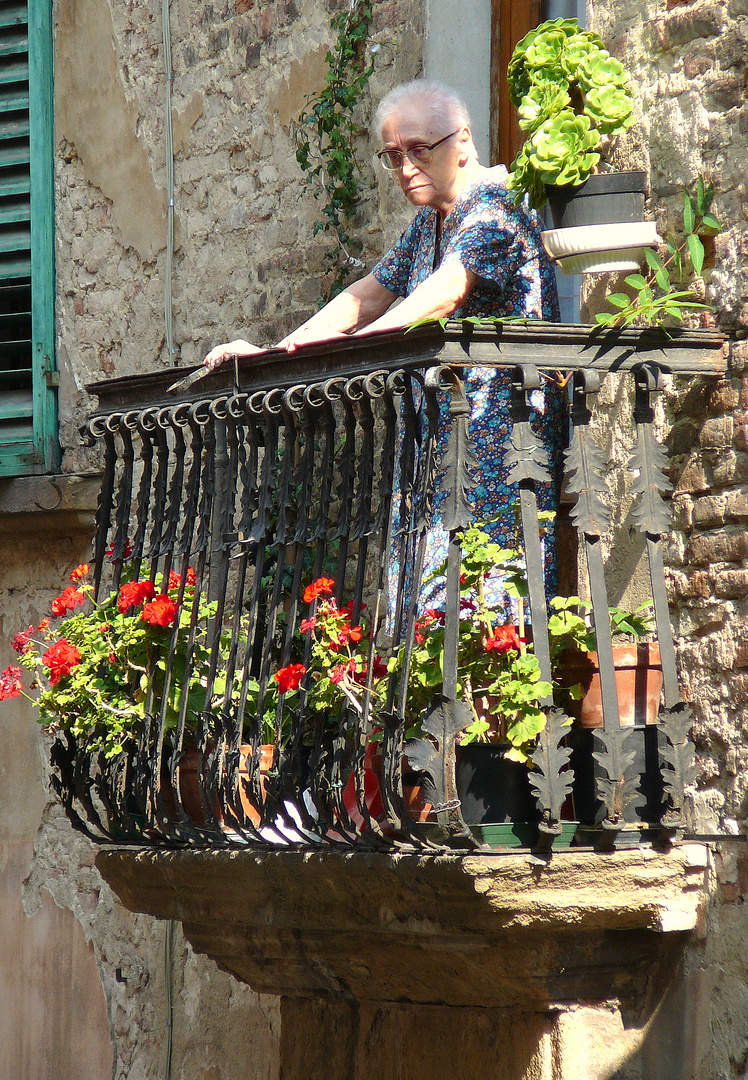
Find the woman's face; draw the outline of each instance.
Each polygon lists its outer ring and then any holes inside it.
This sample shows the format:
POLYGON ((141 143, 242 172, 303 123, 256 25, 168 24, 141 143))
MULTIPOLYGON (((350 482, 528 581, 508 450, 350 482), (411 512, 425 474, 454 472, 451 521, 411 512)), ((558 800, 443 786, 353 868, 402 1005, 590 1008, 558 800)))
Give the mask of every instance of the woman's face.
MULTIPOLYGON (((468 160, 467 147, 470 137, 469 128, 463 127, 433 150, 433 156, 429 165, 417 165, 404 156, 402 167, 396 174, 403 192, 408 200, 416 206, 428 205, 446 213, 451 209, 459 192, 459 180, 460 168, 468 160)), ((431 145, 450 133, 449 121, 426 120, 406 104, 403 108, 387 117, 382 127, 383 149, 406 151, 416 145, 431 145)))

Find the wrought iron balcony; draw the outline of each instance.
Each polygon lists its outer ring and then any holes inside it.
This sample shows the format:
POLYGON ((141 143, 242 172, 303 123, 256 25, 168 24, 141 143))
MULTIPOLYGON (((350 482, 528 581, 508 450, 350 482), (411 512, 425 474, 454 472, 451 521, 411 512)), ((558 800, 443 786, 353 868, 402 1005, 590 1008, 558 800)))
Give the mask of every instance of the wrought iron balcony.
POLYGON ((543 372, 569 374, 570 438, 564 461, 565 489, 574 499, 571 516, 585 560, 597 644, 604 724, 593 732, 573 732, 563 707, 548 693, 540 703, 548 719, 531 752, 532 768, 516 766, 531 782, 533 827, 528 844, 547 851, 562 833, 566 819, 582 820, 581 842, 610 847, 623 832, 648 830, 649 837, 689 835, 685 793, 694 773, 690 710, 680 696, 662 553, 670 528, 666 453, 655 432, 653 403, 665 376, 716 376, 727 367, 723 338, 708 332, 591 332, 585 327, 542 324, 492 328, 452 325, 309 348, 214 372, 172 393, 173 371, 95 384, 100 404, 86 428, 91 442, 103 444, 105 462, 95 541, 95 581, 101 595, 119 587, 125 573, 159 584, 176 571, 187 647, 178 647, 179 618, 149 662, 144 685, 147 718, 136 740, 114 759, 87 752, 68 734, 53 749, 57 789, 74 824, 101 843, 126 845, 428 851, 480 849, 486 835, 465 817, 457 760, 471 712, 459 693, 461 534, 472 521, 471 490, 482 461, 501 455, 517 488, 532 645, 544 683, 553 679, 537 490, 545 478, 534 427, 533 393, 543 372), (633 375, 635 446, 624 467, 635 474, 632 521, 644 540, 664 680, 657 724, 624 726, 619 718, 602 541, 611 524, 602 451, 591 436, 592 408, 603 379, 621 371, 633 375), (348 599, 352 627, 367 608, 372 629, 359 696, 316 702, 308 677, 291 694, 273 676, 296 662, 313 674, 312 635, 300 633, 300 623, 315 612, 302 599, 310 582, 326 577, 339 610, 348 599), (443 684, 409 734, 409 674, 417 632, 425 547, 437 516, 448 535, 444 589, 443 684), (462 369, 478 364, 511 372, 511 436, 505 447, 472 445, 462 369), (202 709, 174 691, 196 677, 198 639, 205 643, 202 709), (373 692, 378 657, 391 668, 373 692), (413 784, 421 788, 420 812, 412 809, 413 784), (188 794, 188 773, 198 796, 188 794))

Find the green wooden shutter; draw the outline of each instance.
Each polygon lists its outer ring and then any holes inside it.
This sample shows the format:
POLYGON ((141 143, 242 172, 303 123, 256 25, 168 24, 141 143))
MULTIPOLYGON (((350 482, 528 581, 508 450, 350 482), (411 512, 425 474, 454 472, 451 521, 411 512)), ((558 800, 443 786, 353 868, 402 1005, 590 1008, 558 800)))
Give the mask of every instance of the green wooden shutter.
POLYGON ((53 239, 52 76, 51 3, 41 0, 0 0, 0 476, 54 471, 59 465, 54 366, 54 243, 53 239))

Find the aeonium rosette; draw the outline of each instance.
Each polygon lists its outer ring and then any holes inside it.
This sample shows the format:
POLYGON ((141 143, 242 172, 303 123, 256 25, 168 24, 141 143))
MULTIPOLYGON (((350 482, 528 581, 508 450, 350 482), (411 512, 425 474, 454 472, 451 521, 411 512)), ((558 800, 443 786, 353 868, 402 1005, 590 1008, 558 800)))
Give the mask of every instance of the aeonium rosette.
POLYGON ((89 564, 81 564, 70 574, 71 585, 52 601, 50 616, 17 635, 11 643, 19 658, 0 675, 0 700, 24 695, 39 708, 39 720, 53 731, 69 731, 86 750, 103 750, 108 758, 121 753, 127 741, 137 737, 148 708, 154 716, 161 711, 166 680, 166 658, 176 629, 176 651, 170 673, 165 712, 167 729, 175 727, 186 695, 186 723, 194 728, 198 714, 204 709, 208 666, 207 625, 215 615, 216 606, 195 595, 195 572, 190 567, 185 576, 181 611, 177 604, 182 577, 172 570, 165 582, 159 574, 152 580, 126 580, 103 600, 94 600, 89 564), (189 675, 185 686, 186 660, 193 602, 199 605, 189 675), (23 688, 23 668, 32 674, 29 692, 23 688))

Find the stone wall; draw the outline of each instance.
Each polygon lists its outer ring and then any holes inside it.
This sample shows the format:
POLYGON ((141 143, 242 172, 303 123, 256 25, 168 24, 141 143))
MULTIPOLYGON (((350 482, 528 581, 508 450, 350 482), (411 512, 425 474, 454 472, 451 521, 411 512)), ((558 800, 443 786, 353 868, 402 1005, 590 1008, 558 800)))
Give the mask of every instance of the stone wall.
MULTIPOLYGON (((748 393, 744 344, 733 347, 731 376, 721 381, 697 380, 669 384, 661 417, 671 453, 675 531, 669 546, 671 592, 676 604, 682 682, 696 709, 702 773, 699 803, 703 830, 714 830, 721 821, 746 821, 743 739, 748 630, 748 460, 745 424, 748 393)), ((721 329, 745 336, 748 323, 748 9, 744 0, 687 3, 615 0, 592 5, 592 25, 627 67, 637 90, 637 124, 616 150, 620 166, 645 168, 650 174, 650 209, 663 236, 682 222, 682 189, 702 175, 716 183, 714 209, 725 228, 708 246, 704 272, 706 293, 714 304, 721 329)), ((602 402, 605 412, 620 416, 626 393, 608 391, 602 402)), ((625 421, 617 434, 613 425, 611 458, 619 457, 626 442, 625 421)), ((587 288, 588 312, 599 309, 603 281, 587 288)))
MULTIPOLYGON (((732 348, 731 374, 725 379, 669 383, 659 413, 671 456, 675 529, 666 553, 681 683, 694 711, 699 774, 694 795, 695 827, 706 834, 720 829, 733 832, 741 839, 717 850, 714 860, 707 934, 689 948, 678 975, 636 1052, 614 1074, 617 1080, 648 1078, 743 1078, 748 1066, 748 1014, 746 1005, 748 864, 744 842, 747 821, 748 589, 748 389, 746 348, 741 342, 732 348), (666 1045, 670 1060, 657 1055, 666 1045)), ((650 210, 662 236, 682 220, 682 189, 700 174, 716 182, 715 212, 726 228, 707 248, 705 287, 724 330, 744 336, 748 323, 748 11, 745 1, 681 3, 677 1, 603 0, 592 5, 592 25, 633 73, 639 122, 616 152, 620 166, 647 169, 651 180, 650 210)), ((611 565, 612 573, 620 572, 622 593, 637 578, 632 551, 626 550, 627 567, 611 565)), ((586 291, 588 314, 600 309, 602 283, 593 281, 586 291)), ((616 413, 614 399, 627 393, 619 388, 603 397, 603 413, 616 413)), ((617 445, 626 445, 625 424, 617 445)))

